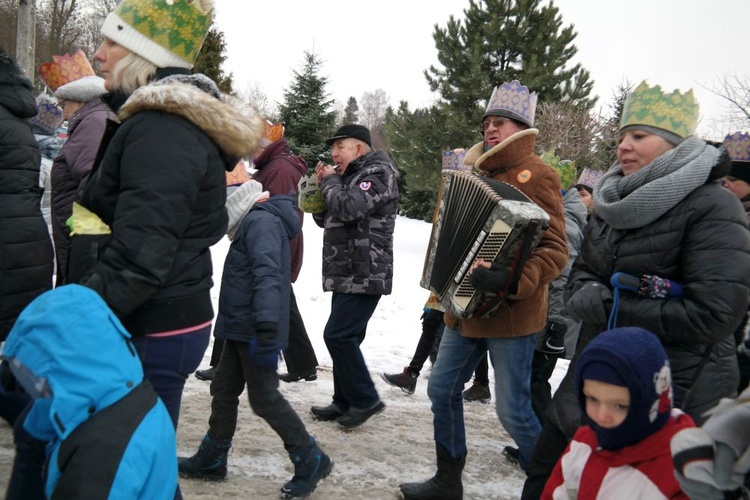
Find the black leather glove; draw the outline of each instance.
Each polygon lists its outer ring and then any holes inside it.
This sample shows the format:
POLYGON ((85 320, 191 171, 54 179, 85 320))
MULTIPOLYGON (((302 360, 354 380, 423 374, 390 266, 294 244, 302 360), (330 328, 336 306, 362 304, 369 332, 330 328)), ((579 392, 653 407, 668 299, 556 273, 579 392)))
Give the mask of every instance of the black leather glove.
POLYGON ((542 353, 553 357, 564 357, 566 353, 564 338, 567 331, 567 324, 549 320, 547 324, 544 341, 541 350, 542 353))
POLYGON ((265 372, 272 373, 276 371, 278 367, 279 354, 282 348, 282 346, 278 339, 278 328, 276 323, 270 322, 259 322, 254 325, 255 334, 251 339, 249 343, 248 352, 251 362, 256 366, 265 372))
POLYGON ((496 293, 505 289, 510 278, 510 271, 502 264, 498 262, 492 262, 490 269, 483 267, 478 267, 473 270, 469 276, 469 281, 478 291, 496 293))
POLYGON ((611 292, 604 284, 594 281, 587 281, 582 287, 571 296, 566 305, 568 313, 574 320, 588 323, 599 324, 607 324, 609 311, 611 310, 613 297, 611 292))

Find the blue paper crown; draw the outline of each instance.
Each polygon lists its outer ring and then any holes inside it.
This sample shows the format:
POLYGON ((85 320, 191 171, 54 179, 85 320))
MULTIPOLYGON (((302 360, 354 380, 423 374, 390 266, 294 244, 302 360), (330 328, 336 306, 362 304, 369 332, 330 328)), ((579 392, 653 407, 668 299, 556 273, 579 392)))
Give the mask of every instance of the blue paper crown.
POLYGON ((528 88, 520 83, 517 79, 511 82, 503 84, 494 88, 485 113, 483 119, 488 116, 501 116, 513 119, 532 127, 534 123, 534 119, 538 96, 536 92, 530 93, 528 88))
POLYGON ((723 144, 733 162, 750 162, 750 134, 739 132, 733 134, 727 135, 723 142, 723 144))
POLYGON ((448 149, 443 151, 442 156, 442 170, 463 170, 470 171, 472 167, 464 163, 467 151, 463 149, 454 149, 452 150, 448 149))

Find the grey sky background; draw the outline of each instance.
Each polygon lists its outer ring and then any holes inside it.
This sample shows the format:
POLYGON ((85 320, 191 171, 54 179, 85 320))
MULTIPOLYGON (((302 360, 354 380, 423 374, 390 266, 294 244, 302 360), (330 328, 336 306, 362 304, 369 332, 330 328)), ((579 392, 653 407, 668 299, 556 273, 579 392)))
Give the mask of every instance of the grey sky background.
MULTIPOLYGON (((243 90, 248 86, 259 87, 273 102, 282 100, 283 91, 293 79, 293 70, 301 70, 304 51, 314 51, 323 61, 321 74, 329 79, 328 89, 334 99, 345 102, 351 95, 360 100, 363 93, 383 88, 395 108, 401 100, 407 100, 411 109, 428 105, 438 97, 430 92, 422 71, 438 62, 432 34, 436 23, 444 28, 451 14, 461 18, 470 0, 382 0, 375 2, 336 0, 288 0, 273 2, 249 2, 245 0, 217 0, 216 23, 224 31, 228 57, 224 70, 234 74, 236 89, 243 90)), ((599 96, 598 106, 605 112, 617 86, 626 79, 636 85, 644 79, 667 90, 692 88, 701 106, 700 134, 720 140, 725 132, 716 122, 727 112, 725 102, 710 92, 724 75, 750 75, 750 27, 750 0, 556 0, 565 25, 573 24, 578 34, 575 43, 579 50, 575 60, 590 71, 595 82, 594 93, 599 96)))

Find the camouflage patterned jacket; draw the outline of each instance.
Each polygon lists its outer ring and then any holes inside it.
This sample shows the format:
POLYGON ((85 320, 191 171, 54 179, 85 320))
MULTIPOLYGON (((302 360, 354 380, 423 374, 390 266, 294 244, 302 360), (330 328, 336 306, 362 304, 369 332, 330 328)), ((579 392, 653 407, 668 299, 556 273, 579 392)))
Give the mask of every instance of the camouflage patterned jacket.
POLYGON ((324 213, 314 215, 315 222, 324 229, 323 260, 323 290, 342 293, 373 295, 390 294, 392 287, 393 265, 393 235, 399 198, 397 183, 398 173, 388 156, 383 151, 373 151, 351 162, 342 176, 330 175, 322 181, 321 188, 327 209, 324 213))

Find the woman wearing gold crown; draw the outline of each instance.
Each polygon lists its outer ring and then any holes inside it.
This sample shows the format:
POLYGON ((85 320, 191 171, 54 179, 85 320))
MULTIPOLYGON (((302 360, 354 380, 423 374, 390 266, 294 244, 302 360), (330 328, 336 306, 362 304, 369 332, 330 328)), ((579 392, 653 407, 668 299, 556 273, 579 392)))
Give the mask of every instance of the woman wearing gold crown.
MULTIPOLYGON (((674 404, 700 424, 705 418, 703 414, 723 397, 735 395, 738 376, 733 333, 747 308, 750 285, 750 234, 747 230, 745 214, 739 202, 717 182, 730 170, 731 162, 725 150, 717 148, 694 136, 699 113, 692 91, 664 93, 659 86, 650 87, 644 82, 628 95, 622 112, 616 161, 594 188, 594 207, 585 234, 582 250, 571 271, 569 284, 571 295, 566 305, 570 315, 582 321, 577 354, 592 339, 609 327, 636 326, 655 332, 668 354, 673 376, 674 404)), ((572 383, 576 357, 555 396, 536 449, 522 498, 539 498, 547 477, 578 426, 580 415, 572 383)))

